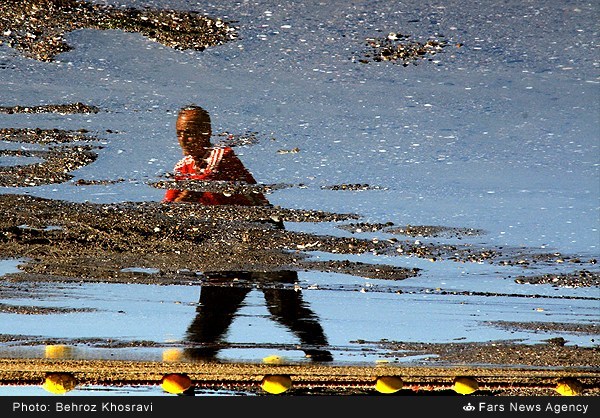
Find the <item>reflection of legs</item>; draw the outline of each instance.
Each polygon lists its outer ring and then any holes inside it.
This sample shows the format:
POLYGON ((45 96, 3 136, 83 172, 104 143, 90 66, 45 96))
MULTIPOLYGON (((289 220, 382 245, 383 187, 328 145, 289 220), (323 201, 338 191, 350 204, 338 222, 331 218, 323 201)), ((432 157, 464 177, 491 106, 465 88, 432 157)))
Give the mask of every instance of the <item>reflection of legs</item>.
POLYGON ((197 359, 209 359, 214 358, 221 347, 216 346, 222 341, 222 338, 230 325, 236 313, 250 289, 237 287, 219 286, 202 286, 201 291, 199 305, 195 319, 188 328, 187 333, 187 340, 200 346, 185 349, 186 354, 192 358, 197 359))
MULTIPOLYGON (((291 289, 263 289, 268 309, 272 316, 280 323, 286 326, 300 339, 302 343, 311 346, 318 346, 327 345, 327 339, 316 315, 306 305, 302 298, 301 293, 291 289)), ((329 351, 315 348, 307 348, 304 352, 314 360, 319 361, 331 361, 332 357, 329 351)))

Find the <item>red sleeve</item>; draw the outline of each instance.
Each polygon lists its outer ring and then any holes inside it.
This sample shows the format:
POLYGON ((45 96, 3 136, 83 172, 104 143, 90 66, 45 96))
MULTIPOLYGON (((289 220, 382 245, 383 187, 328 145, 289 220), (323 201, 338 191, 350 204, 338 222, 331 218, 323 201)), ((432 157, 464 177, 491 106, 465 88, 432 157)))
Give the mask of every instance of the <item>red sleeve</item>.
POLYGON ((165 194, 164 199, 163 197, 163 202, 171 202, 175 200, 181 192, 180 190, 172 189, 168 189, 165 194))

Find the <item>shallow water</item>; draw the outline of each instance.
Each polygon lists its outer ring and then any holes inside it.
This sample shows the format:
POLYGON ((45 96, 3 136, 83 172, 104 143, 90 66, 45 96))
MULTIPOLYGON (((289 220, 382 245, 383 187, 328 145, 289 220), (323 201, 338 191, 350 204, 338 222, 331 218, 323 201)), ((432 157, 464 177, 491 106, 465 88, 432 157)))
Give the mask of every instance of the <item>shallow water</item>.
MULTIPOLYGON (((483 229, 486 233, 461 240, 486 247, 503 246, 572 255, 585 260, 599 257, 599 144, 598 55, 595 43, 597 7, 585 1, 488 4, 473 1, 409 2, 376 1, 283 3, 264 1, 215 4, 191 1, 121 1, 128 5, 195 10, 238 22, 240 40, 201 51, 175 51, 136 34, 117 31, 77 30, 66 37, 73 48, 48 64, 25 58, 1 44, 0 106, 84 102, 105 110, 93 115, 0 115, 0 127, 86 129, 102 137, 98 160, 74 172, 74 180, 127 180, 122 183, 74 187, 73 182, 26 188, 1 188, 0 193, 17 193, 82 202, 158 201, 165 192, 147 184, 164 176, 182 155, 173 130, 177 110, 193 102, 210 111, 214 132, 256 133, 259 143, 236 148, 237 154, 259 183, 302 185, 273 191, 267 199, 280 207, 360 214, 362 222, 483 229), (383 36, 394 30, 419 39, 443 33, 451 46, 430 60, 405 67, 388 62, 358 63, 365 38, 383 36), (368 184, 376 189, 355 191, 327 189, 338 184, 368 184), (298 153, 279 153, 296 148, 298 153)), ((515 276, 573 271, 570 265, 547 265, 531 268, 427 260, 366 254, 361 256, 338 256, 342 259, 424 268, 420 276, 397 282, 314 272, 299 272, 303 298, 324 331, 336 362, 372 364, 386 355, 374 345, 355 344, 356 340, 433 342, 515 340, 532 343, 563 335, 570 345, 597 346, 598 336, 505 329, 488 324, 497 321, 598 324, 598 288, 573 288, 515 284, 515 276), (497 296, 440 295, 435 289, 486 292, 497 296), (543 298, 515 297, 535 293, 543 298)), ((62 339, 109 338, 122 340, 181 341, 196 313, 201 287, 100 284, 38 284, 34 298, 1 299, 0 303, 94 309, 90 312, 38 315, 0 314, 0 333, 62 339)), ((290 331, 272 320, 260 290, 251 290, 229 328, 226 340, 234 346, 218 353, 222 360, 257 361, 276 353, 294 361, 307 361, 290 331)), ((96 349, 76 347, 74 356, 161 359, 161 349, 147 348, 96 349)), ((346 234, 334 225, 293 223, 287 229, 332 234, 346 234)), ((26 347, 0 346, 1 355, 44 357, 43 347, 26 347)), ((15 271, 13 261, 0 262, 0 273, 15 271)), ((385 233, 362 234, 384 239, 385 233)), ((4 150, 20 147, 2 142, 4 150)), ((333 255, 314 253, 321 260, 333 255)))

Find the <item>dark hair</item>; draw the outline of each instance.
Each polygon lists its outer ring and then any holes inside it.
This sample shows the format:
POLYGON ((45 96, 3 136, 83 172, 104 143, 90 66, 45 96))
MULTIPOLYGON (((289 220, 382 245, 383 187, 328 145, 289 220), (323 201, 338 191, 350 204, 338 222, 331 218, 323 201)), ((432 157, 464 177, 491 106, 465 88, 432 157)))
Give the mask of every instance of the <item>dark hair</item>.
POLYGON ((176 125, 176 130, 197 131, 201 126, 205 130, 211 131, 211 122, 209 113, 202 107, 193 105, 189 105, 180 109, 176 125))

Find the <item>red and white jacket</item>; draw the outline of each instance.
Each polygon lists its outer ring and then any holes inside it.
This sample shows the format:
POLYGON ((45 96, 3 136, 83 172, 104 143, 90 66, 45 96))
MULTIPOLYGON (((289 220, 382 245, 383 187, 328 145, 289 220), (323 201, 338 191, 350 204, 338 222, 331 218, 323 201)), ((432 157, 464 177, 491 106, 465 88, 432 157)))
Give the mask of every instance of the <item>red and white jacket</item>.
MULTIPOLYGON (((231 147, 214 147, 206 159, 206 165, 202 168, 192 156, 188 155, 181 159, 174 167, 174 176, 175 180, 233 181, 254 184, 258 183, 235 154, 231 147)), ((207 205, 241 205, 245 206, 270 205, 262 193, 252 193, 248 195, 239 194, 225 195, 221 193, 209 192, 185 192, 180 190, 168 189, 162 201, 169 202, 178 201, 195 202, 207 205)))

